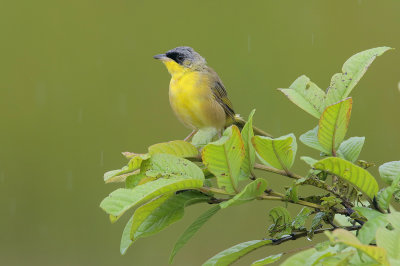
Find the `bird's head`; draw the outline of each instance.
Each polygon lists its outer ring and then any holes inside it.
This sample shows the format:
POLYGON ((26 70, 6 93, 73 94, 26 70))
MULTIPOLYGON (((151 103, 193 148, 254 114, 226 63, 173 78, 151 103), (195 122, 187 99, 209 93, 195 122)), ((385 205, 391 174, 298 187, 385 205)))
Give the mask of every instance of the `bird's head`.
POLYGON ((155 59, 160 60, 165 64, 167 68, 171 75, 182 72, 185 72, 189 70, 200 70, 206 66, 206 60, 192 48, 187 46, 180 46, 182 47, 177 47, 168 51, 164 54, 161 54, 154 56, 155 59))

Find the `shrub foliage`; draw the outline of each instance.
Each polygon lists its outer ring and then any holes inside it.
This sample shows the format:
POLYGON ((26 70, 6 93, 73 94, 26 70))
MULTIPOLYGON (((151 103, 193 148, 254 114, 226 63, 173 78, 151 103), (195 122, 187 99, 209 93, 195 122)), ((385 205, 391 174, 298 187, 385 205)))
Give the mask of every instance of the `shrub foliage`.
MULTIPOLYGON (((107 172, 104 176, 105 183, 119 182, 125 186, 114 191, 101 202, 100 207, 109 215, 111 222, 115 222, 125 213, 135 209, 122 234, 120 251, 123 255, 137 239, 155 234, 183 218, 185 208, 195 204, 210 204, 210 208, 196 219, 179 237, 171 253, 170 264, 178 252, 212 216, 223 209, 257 200, 280 201, 304 206, 294 218, 285 207, 275 207, 268 212, 272 222, 268 229, 269 237, 237 244, 217 254, 202 265, 229 265, 250 252, 263 246, 276 245, 302 237, 312 238, 314 234, 325 233, 328 240, 293 255, 284 261, 282 265, 400 265, 400 214, 391 205, 391 200, 400 201, 400 161, 387 162, 379 167, 380 178, 387 186, 380 189, 376 178, 366 169, 373 164, 358 159, 366 137, 346 137, 351 115, 353 100, 349 95, 375 58, 388 51, 390 47, 378 47, 355 54, 345 62, 341 72, 334 75, 326 92, 322 90, 306 76, 299 77, 287 89, 280 89, 293 103, 317 119, 315 128, 299 136, 299 141, 321 153, 319 158, 300 157, 310 168, 305 175, 296 174, 291 170, 297 154, 297 138, 293 133, 278 137, 255 135, 253 128, 254 109, 241 131, 236 125, 229 126, 219 139, 213 129, 201 129, 193 138, 191 143, 179 140, 151 145, 146 154, 123 153, 128 160, 127 165, 120 169, 107 172), (278 174, 293 179, 293 184, 288 188, 276 188, 286 192, 281 194, 269 186, 266 179, 257 177, 255 170, 278 174), (298 187, 307 185, 317 187, 321 192, 311 197, 305 197, 299 194, 298 187)), ((256 260, 252 265, 265 265, 279 260, 285 252, 256 260)))

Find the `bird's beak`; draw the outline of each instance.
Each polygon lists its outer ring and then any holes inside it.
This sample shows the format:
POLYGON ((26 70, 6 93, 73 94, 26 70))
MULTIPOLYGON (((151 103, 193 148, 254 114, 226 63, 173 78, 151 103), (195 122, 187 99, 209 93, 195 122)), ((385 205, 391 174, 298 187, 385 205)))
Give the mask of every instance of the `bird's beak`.
POLYGON ((159 60, 166 60, 169 58, 164 54, 159 54, 157 55, 156 55, 152 58, 159 60))

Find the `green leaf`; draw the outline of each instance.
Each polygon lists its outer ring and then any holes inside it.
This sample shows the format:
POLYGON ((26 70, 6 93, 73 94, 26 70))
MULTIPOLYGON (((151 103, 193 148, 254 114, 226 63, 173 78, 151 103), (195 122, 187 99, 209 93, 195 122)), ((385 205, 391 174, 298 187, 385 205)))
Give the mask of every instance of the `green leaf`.
POLYGON ((242 163, 241 168, 244 173, 245 174, 243 175, 248 177, 252 175, 253 167, 254 169, 255 159, 255 151, 251 141, 254 136, 252 119, 255 112, 255 109, 253 109, 249 116, 248 120, 242 130, 241 133, 244 145, 245 151, 245 156, 242 163))
POLYGON ((325 102, 326 106, 327 106, 342 100, 347 97, 348 97, 351 92, 355 86, 365 73, 369 66, 374 61, 376 57, 381 55, 388 50, 393 48, 387 47, 378 47, 361 52, 354 55, 347 60, 344 64, 342 68, 342 73, 338 73, 333 76, 326 96, 325 102))
MULTIPOLYGON (((356 265, 358 265, 357 264, 350 263, 350 260, 355 257, 356 251, 355 249, 345 249, 350 251, 343 252, 343 251, 333 256, 329 256, 325 258, 321 261, 323 266, 339 266, 356 265)), ((366 263, 361 265, 368 266, 379 266, 374 263, 366 262, 366 263)), ((360 261, 360 264, 358 264, 359 266, 361 263, 360 261)))
POLYGON ((321 198, 322 202, 321 205, 325 207, 326 205, 329 208, 341 203, 342 201, 342 200, 337 198, 334 196, 325 196, 327 197, 323 197, 321 198))
POLYGON ((123 233, 121 239, 120 248, 120 252, 123 256, 126 252, 126 251, 133 242, 130 238, 130 230, 132 226, 133 218, 133 216, 132 216, 127 223, 123 231, 123 233))
POLYGON ((398 229, 392 230, 388 230, 384 227, 380 227, 377 231, 376 238, 376 242, 378 246, 386 250, 391 265, 400 265, 400 230, 398 229))
POLYGON ((214 137, 218 134, 218 130, 215 128, 211 127, 209 128, 205 128, 199 129, 197 133, 193 136, 191 144, 192 143, 194 146, 199 147, 203 147, 212 141, 214 137))
POLYGON ((256 261, 251 264, 251 266, 261 266, 269 264, 274 262, 278 260, 282 257, 283 253, 279 253, 281 254, 271 255, 267 257, 256 261))
POLYGON ((152 181, 161 177, 175 177, 194 178, 204 180, 204 175, 202 170, 195 164, 191 161, 168 154, 154 154, 148 159, 143 161, 141 164, 139 173, 130 173, 126 180, 126 188, 133 188, 138 185, 141 185, 148 182, 152 181))
POLYGON ((281 265, 282 266, 292 266, 307 265, 311 265, 307 262, 309 262, 309 258, 317 251, 313 248, 312 248, 299 252, 285 260, 281 265))
MULTIPOLYGON (((184 191, 173 195, 169 197, 144 218, 136 229, 131 231, 133 235, 132 239, 136 239, 149 236, 159 232, 168 226, 183 218, 184 212, 184 208, 193 204, 207 201, 210 197, 202 193, 197 191, 190 190, 188 191, 184 191)), ((135 215, 138 210, 135 211, 135 215)))
POLYGON ((131 238, 131 232, 132 230, 136 230, 139 225, 143 222, 150 213, 172 195, 170 194, 166 194, 162 196, 151 201, 146 204, 143 205, 137 209, 126 225, 123 232, 121 240, 120 249, 121 254, 124 255, 129 246, 133 243, 136 239, 131 238))
POLYGON ((130 232, 130 238, 133 242, 137 240, 136 239, 135 234, 137 233, 138 229, 141 225, 148 217, 151 213, 161 205, 173 195, 173 193, 166 193, 168 194, 161 195, 161 196, 150 201, 136 209, 134 213, 133 218, 132 224, 130 232))
POLYGON ((329 106, 325 109, 319 121, 318 140, 320 144, 324 149, 328 151, 330 155, 335 155, 337 149, 343 140, 345 136, 347 131, 351 113, 352 105, 352 98, 348 98, 329 106))
POLYGON ((273 139, 269 137, 259 136, 253 137, 252 141, 257 153, 261 158, 263 162, 269 165, 278 169, 284 170, 288 170, 293 164, 297 149, 296 137, 292 133, 287 135, 273 139))
POLYGON ((282 264, 281 265, 289 266, 308 265, 326 265, 325 262, 326 259, 336 255, 338 250, 334 247, 329 247, 320 251, 313 248, 296 254, 288 259, 282 264), (312 254, 309 250, 313 251, 312 254))
POLYGON ((377 195, 377 202, 380 208, 384 209, 382 210, 387 210, 389 207, 393 195, 398 189, 395 187, 389 186, 391 187, 387 187, 379 191, 377 195))
POLYGON ((317 162, 319 161, 317 160, 307 156, 301 156, 300 159, 307 163, 309 166, 313 167, 313 165, 317 162))
POLYGON ((218 185, 220 188, 224 188, 228 193, 238 192, 238 183, 240 172, 240 167, 245 156, 244 146, 239 129, 236 126, 232 126, 225 130, 224 135, 217 141, 210 143, 203 149, 202 156, 203 162, 208 169, 216 176, 218 185))
POLYGON ((318 119, 319 119, 324 109, 324 103, 325 93, 317 85, 310 81, 309 77, 302 75, 293 82, 289 89, 278 89, 281 91, 294 103, 305 111, 318 119))
POLYGON ((366 222, 364 224, 358 233, 358 238, 362 244, 370 244, 375 238, 376 233, 379 227, 385 227, 388 223, 387 219, 385 215, 381 215, 369 220, 366 222))
POLYGON ((180 190, 189 189, 193 189, 202 187, 204 181, 197 179, 181 178, 177 178, 165 179, 161 178, 151 182, 149 182, 131 189, 120 188, 114 191, 107 197, 101 202, 100 207, 107 213, 113 216, 115 216, 116 220, 125 212, 129 209, 136 205, 144 202, 164 194, 171 192, 175 192, 180 190))
POLYGON ((170 256, 169 263, 173 263, 172 262, 175 256, 178 252, 194 235, 216 212, 220 210, 220 205, 216 205, 209 209, 197 218, 183 233, 179 238, 175 244, 170 256))
MULTIPOLYGON (((313 165, 317 162, 319 161, 315 159, 307 156, 301 156, 300 159, 302 160, 310 166, 313 167, 313 165)), ((321 172, 322 171, 311 169, 310 168, 308 175, 309 176, 315 175, 316 176, 320 174, 321 172)), ((320 178, 322 180, 326 180, 321 178, 320 178)))
POLYGON ((147 176, 155 177, 160 176, 166 177, 171 176, 182 176, 189 177, 195 179, 204 180, 204 176, 203 172, 197 165, 190 161, 186 159, 178 157, 168 154, 155 154, 148 160, 144 161, 140 171, 145 172, 147 176))
POLYGON ((145 180, 147 181, 147 178, 150 182, 152 180, 146 176, 145 172, 140 172, 136 174, 132 174, 127 177, 125 181, 125 187, 128 188, 133 188, 138 185, 141 184, 146 183, 145 180))
POLYGON ((236 195, 231 199, 227 201, 220 203, 221 209, 226 208, 230 206, 239 205, 253 200, 263 194, 267 187, 267 183, 264 179, 260 178, 258 178, 258 179, 248 184, 240 193, 236 195))
POLYGON ((335 223, 340 226, 350 226, 353 224, 349 221, 351 221, 351 219, 344 215, 340 214, 335 214, 334 219, 335 223))
POLYGON ((327 231, 324 233, 335 243, 343 243, 349 246, 351 246, 363 252, 373 259, 375 260, 383 265, 389 265, 387 258, 387 255, 385 249, 378 247, 367 245, 363 245, 357 238, 354 234, 350 232, 343 229, 336 229, 331 233, 327 231))
POLYGON ((325 218, 326 214, 323 212, 318 212, 314 217, 312 221, 311 227, 308 233, 309 238, 312 238, 314 234, 314 231, 322 227, 322 223, 324 218, 325 218))
POLYGON ((143 161, 148 159, 150 156, 146 154, 134 154, 134 155, 130 160, 127 166, 124 166, 123 168, 116 170, 109 171, 104 174, 104 179, 105 183, 120 182, 124 182, 127 177, 133 174, 133 172, 140 168, 143 161))
POLYGON ((189 158, 196 157, 200 154, 199 153, 196 147, 192 144, 188 142, 181 140, 175 140, 173 141, 155 144, 149 147, 149 153, 150 155, 159 154, 170 154, 179 157, 189 158))
POLYGON ((378 205, 383 209, 386 210, 388 209, 392 198, 394 194, 399 192, 400 190, 399 181, 400 183, 400 175, 395 178, 390 186, 380 190, 378 193, 377 198, 378 205))
POLYGON ((291 187, 287 188, 285 197, 286 199, 287 200, 291 202, 297 203, 299 199, 298 198, 298 188, 299 184, 295 181, 292 185, 291 187))
POLYGON ((306 222, 306 221, 311 214, 312 212, 312 210, 306 207, 305 207, 301 209, 301 210, 297 215, 292 222, 291 226, 295 229, 297 230, 303 228, 306 222))
POLYGON ((149 182, 161 177, 174 177, 178 176, 194 178, 203 180, 204 176, 203 171, 195 164, 191 161, 168 154, 154 154, 148 159, 143 161, 141 164, 139 173, 134 172, 129 174, 129 175, 126 179, 126 188, 133 188, 138 185, 141 185, 147 182, 149 182))
POLYGON ((393 162, 389 162, 385 163, 379 167, 379 172, 381 177, 386 183, 390 185, 393 181, 394 179, 400 176, 400 161, 391 161, 393 162))
POLYGON ((331 153, 327 150, 323 148, 319 142, 318 137, 318 126, 313 129, 303 134, 299 137, 300 141, 305 145, 312 148, 325 153, 327 154, 331 153))
POLYGON ((375 179, 369 172, 364 169, 353 164, 343 159, 335 157, 330 157, 323 159, 314 164, 314 168, 324 171, 337 176, 347 181, 361 190, 370 198, 373 199, 377 193, 379 189, 378 185, 375 179))
POLYGON ((383 214, 373 209, 365 207, 354 207, 353 209, 358 212, 364 217, 368 220, 375 219, 375 218, 383 215, 383 214))
POLYGON ((365 138, 366 137, 351 137, 341 143, 337 152, 338 156, 349 161, 354 163, 358 158, 360 154, 362 148, 364 144, 365 138))
POLYGON ((394 212, 393 212, 387 215, 387 218, 388 220, 391 224, 394 229, 399 229, 400 231, 400 212, 396 212, 398 211, 394 212))
POLYGON ((272 237, 276 235, 277 233, 277 237, 284 235, 290 234, 292 232, 291 225, 291 218, 289 213, 287 209, 282 207, 274 207, 269 213, 269 215, 273 223, 268 229, 269 232, 272 237))
POLYGON ((252 240, 254 241, 250 241, 238 244, 219 253, 214 256, 205 262, 202 266, 226 266, 231 264, 243 256, 254 250, 263 246, 272 244, 272 240, 252 240))

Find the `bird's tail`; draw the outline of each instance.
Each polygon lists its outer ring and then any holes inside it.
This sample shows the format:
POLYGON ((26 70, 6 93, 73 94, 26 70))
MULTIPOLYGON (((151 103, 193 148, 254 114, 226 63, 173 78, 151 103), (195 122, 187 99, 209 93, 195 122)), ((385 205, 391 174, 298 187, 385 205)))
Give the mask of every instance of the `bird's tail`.
MULTIPOLYGON (((234 119, 233 125, 234 124, 238 126, 238 127, 242 129, 246 123, 247 121, 242 118, 239 114, 235 114, 234 119)), ((253 130, 256 135, 258 135, 270 137, 272 138, 272 135, 254 126, 253 125, 253 130)))

